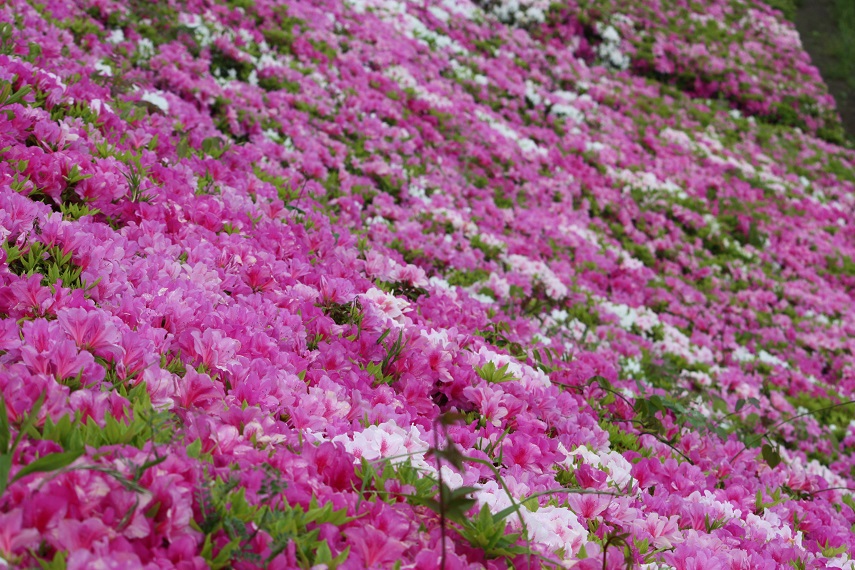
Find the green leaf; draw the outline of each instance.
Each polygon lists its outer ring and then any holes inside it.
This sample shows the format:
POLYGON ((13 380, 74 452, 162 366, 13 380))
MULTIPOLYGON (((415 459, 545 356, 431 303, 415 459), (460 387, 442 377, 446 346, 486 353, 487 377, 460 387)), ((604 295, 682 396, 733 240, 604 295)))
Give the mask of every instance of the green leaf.
POLYGON ((230 494, 230 513, 235 517, 243 522, 249 522, 256 509, 251 506, 247 501, 245 496, 246 492, 246 488, 243 487, 230 494))
POLYGON ((181 158, 189 158, 192 154, 187 137, 183 136, 176 146, 175 153, 181 158))
POLYGON ((478 490, 477 488, 464 486, 453 490, 443 483, 441 487, 440 498, 440 502, 431 499, 427 502, 426 506, 438 513, 444 512, 445 517, 455 522, 462 524, 466 519, 466 514, 477 501, 468 497, 469 494, 478 490))
POLYGON ((766 461, 770 468, 774 469, 776 467, 782 462, 782 458, 772 445, 768 444, 764 444, 761 451, 763 459, 766 461))
POLYGON ((155 457, 155 459, 150 460, 137 467, 136 468, 136 474, 133 481, 137 482, 141 479, 146 470, 162 463, 169 457, 165 455, 163 456, 155 457))
POLYGON ((429 449, 426 455, 433 455, 439 459, 443 459, 455 467, 459 472, 463 472, 464 464, 466 458, 459 450, 451 439, 447 438, 446 446, 445 449, 439 449, 433 448, 429 449))
POLYGON ((483 367, 477 368, 475 370, 479 377, 490 383, 502 383, 514 380, 517 378, 509 371, 509 364, 498 367, 492 362, 487 362, 483 367))
POLYGON ((8 419, 7 406, 6 408, 5 398, 0 397, 0 453, 4 454, 8 452, 11 435, 8 419))
POLYGON ((10 452, 14 452, 14 451, 25 433, 33 427, 46 397, 46 392, 43 391, 35 401, 31 410, 24 419, 22 423, 19 431, 11 448, 10 452))
POLYGON ((211 560, 212 555, 213 545, 211 534, 207 534, 204 541, 203 546, 200 552, 200 556, 207 561, 211 560))
POLYGON ((328 570, 334 570, 340 565, 344 563, 348 559, 350 551, 351 546, 349 546, 341 552, 327 564, 328 570))
POLYGON ((822 551, 823 556, 827 558, 834 558, 847 551, 848 545, 844 544, 836 548, 829 546, 825 546, 822 551))
POLYGON ((42 570, 66 570, 67 566, 67 552, 59 551, 54 554, 53 559, 49 561, 36 556, 36 560, 42 570))
POLYGON ((220 137, 207 137, 202 142, 202 149, 204 153, 216 159, 222 156, 228 148, 224 140, 220 137))
POLYGON ((195 459, 199 458, 201 453, 202 445, 201 439, 197 439, 187 447, 187 452, 188 456, 195 459))
POLYGON ((30 474, 38 472, 46 472, 55 471, 73 463, 76 459, 82 455, 82 451, 71 451, 67 452, 53 453, 41 457, 22 468, 11 481, 14 482, 30 474))
POLYGON ((331 550, 326 540, 324 540, 319 542, 318 546, 315 552, 314 560, 314 564, 318 565, 322 564, 326 566, 328 570, 333 570, 346 561, 349 555, 350 548, 349 546, 335 557, 332 556, 331 550))
POLYGON ((459 412, 453 411, 449 411, 442 414, 437 418, 441 425, 446 426, 453 425, 461 422, 465 422, 465 415, 459 412))
POLYGON ((5 491, 8 484, 8 478, 12 463, 12 454, 2 454, 0 457, 0 496, 5 491))
POLYGON ((213 570, 219 570, 230 566, 233 552, 239 549, 241 540, 240 538, 235 538, 224 546, 218 553, 217 556, 210 561, 210 568, 213 570))

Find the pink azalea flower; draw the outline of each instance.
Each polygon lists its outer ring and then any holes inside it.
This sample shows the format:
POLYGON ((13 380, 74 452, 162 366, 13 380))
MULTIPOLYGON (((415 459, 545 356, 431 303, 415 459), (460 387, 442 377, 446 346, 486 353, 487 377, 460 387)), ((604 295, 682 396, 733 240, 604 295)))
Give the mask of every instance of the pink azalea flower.
POLYGON ((663 517, 655 513, 649 513, 644 521, 635 521, 634 524, 640 531, 645 532, 653 539, 651 543, 656 549, 664 549, 671 548, 682 541, 682 536, 678 526, 679 516, 663 517))
POLYGON ((344 533, 353 549, 353 553, 360 558, 365 568, 381 568, 397 560, 406 549, 406 545, 399 540, 392 538, 386 533, 379 529, 369 526, 347 528, 344 533))
POLYGON ((0 515, 0 556, 7 560, 14 559, 24 548, 36 548, 39 540, 39 533, 35 528, 22 529, 22 523, 23 511, 20 509, 14 509, 0 515))
POLYGON ((210 370, 226 370, 226 366, 232 361, 236 353, 240 349, 241 343, 234 339, 227 337, 222 330, 206 329, 202 331, 194 330, 189 333, 192 338, 192 352, 198 359, 199 363, 204 365, 210 370))
POLYGON ((81 349, 90 351, 94 354, 111 360, 120 357, 124 352, 120 345, 120 336, 116 327, 103 313, 76 308, 63 309, 58 314, 58 321, 64 330, 81 349))
POLYGON ((188 369, 183 378, 176 380, 177 390, 177 396, 175 400, 183 409, 190 409, 196 407, 208 411, 213 411, 219 404, 221 407, 224 394, 222 383, 213 380, 206 374, 200 374, 192 369, 188 369))

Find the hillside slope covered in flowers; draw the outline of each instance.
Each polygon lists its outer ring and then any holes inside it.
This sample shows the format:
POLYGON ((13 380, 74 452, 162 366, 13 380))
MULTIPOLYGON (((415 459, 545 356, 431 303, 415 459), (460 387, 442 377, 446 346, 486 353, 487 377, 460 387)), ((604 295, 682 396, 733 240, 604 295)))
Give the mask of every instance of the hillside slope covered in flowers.
POLYGON ((855 357, 855 169, 855 154, 844 148, 834 105, 790 23, 755 0, 565 0, 434 0, 8 1, 0 9, 0 559, 15 568, 274 568, 675 568, 680 570, 855 568, 855 357))

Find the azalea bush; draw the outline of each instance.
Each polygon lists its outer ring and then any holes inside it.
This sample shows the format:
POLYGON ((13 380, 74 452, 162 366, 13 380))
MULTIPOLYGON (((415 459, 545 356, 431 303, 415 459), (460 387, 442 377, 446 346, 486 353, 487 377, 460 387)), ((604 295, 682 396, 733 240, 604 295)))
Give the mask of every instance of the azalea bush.
POLYGON ((855 392, 853 286, 855 282, 855 153, 835 143, 840 128, 832 100, 781 14, 749 0, 727 0, 690 8, 676 2, 585 2, 334 0, 12 1, 0 8, 0 559, 13 568, 414 568, 673 568, 678 569, 855 568, 855 392))

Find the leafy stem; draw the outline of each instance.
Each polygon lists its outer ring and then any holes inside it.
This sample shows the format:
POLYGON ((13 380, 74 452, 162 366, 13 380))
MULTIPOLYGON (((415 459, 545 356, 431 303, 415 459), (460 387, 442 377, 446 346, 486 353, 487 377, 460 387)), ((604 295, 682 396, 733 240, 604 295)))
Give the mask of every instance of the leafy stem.
POLYGON ((755 437, 731 458, 730 462, 734 461, 743 453, 748 449, 753 447, 780 427, 803 417, 811 416, 817 413, 853 404, 855 404, 855 400, 848 401, 839 403, 801 413, 789 418, 777 422, 771 426, 766 432, 755 437))

